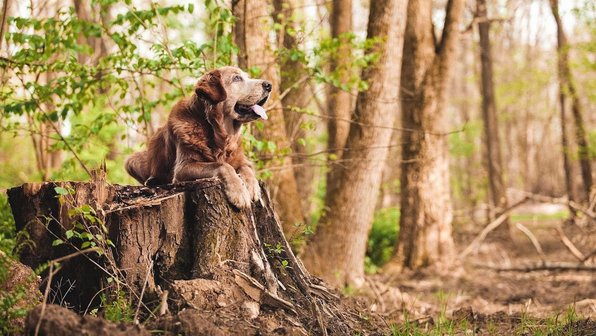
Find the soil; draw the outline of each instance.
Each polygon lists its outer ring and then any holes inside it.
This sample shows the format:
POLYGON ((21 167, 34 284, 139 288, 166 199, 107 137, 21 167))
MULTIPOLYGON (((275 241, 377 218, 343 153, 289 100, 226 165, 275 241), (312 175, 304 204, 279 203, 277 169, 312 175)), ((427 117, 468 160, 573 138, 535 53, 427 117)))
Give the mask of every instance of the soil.
MULTIPOLYGON (((500 271, 493 268, 538 264, 543 261, 577 263, 578 261, 561 242, 555 228, 561 228, 579 250, 586 255, 593 251, 596 246, 596 230, 585 222, 578 225, 555 220, 529 220, 522 223, 536 237, 544 254, 542 257, 526 235, 515 228, 516 222, 512 222, 513 239, 494 239, 483 242, 476 252, 471 254, 448 271, 438 275, 436 271, 404 272, 397 275, 373 275, 368 283, 377 288, 368 294, 372 307, 377 309, 386 321, 403 325, 405 321, 430 324, 442 316, 457 322, 464 320, 474 326, 475 334, 505 335, 520 334, 533 334, 531 326, 539 328, 555 324, 560 335, 596 335, 596 271, 500 271), (573 314, 572 322, 565 322, 573 314)), ((481 229, 475 228, 456 236, 457 251, 463 251, 481 229)), ((585 263, 592 266, 596 261, 592 257, 585 263)))

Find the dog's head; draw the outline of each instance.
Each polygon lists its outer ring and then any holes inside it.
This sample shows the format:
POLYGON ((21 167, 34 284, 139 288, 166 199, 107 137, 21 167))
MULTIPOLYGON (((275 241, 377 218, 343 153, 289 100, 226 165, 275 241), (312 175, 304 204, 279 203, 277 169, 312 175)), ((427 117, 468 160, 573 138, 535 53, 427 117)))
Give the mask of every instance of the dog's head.
POLYGON ((227 66, 212 71, 202 76, 195 87, 195 93, 209 103, 217 107, 216 110, 223 112, 223 118, 227 117, 242 123, 253 121, 260 118, 267 119, 267 115, 263 107, 269 96, 272 88, 272 84, 266 80, 258 79, 252 79, 243 71, 236 67, 227 66))

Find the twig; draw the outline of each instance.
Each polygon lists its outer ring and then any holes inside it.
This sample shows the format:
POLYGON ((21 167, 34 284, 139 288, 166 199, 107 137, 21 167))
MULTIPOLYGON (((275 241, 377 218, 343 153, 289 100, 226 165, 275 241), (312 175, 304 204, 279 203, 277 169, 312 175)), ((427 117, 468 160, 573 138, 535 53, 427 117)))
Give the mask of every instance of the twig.
POLYGON ((596 249, 593 250, 593 251, 587 254, 584 258, 584 259, 581 260, 582 263, 584 263, 591 258, 591 257, 596 256, 596 249))
POLYGON ((521 223, 516 223, 516 227, 526 235, 532 243, 536 250, 540 256, 541 260, 544 262, 546 262, 545 254, 544 253, 539 242, 533 233, 521 223))
POLYGON ((488 234, 502 224, 507 218, 509 213, 514 209, 528 201, 529 199, 527 196, 516 203, 512 205, 507 208, 493 221, 486 225, 484 229, 480 233, 461 253, 459 256, 460 260, 464 258, 472 252, 486 238, 488 234))
POLYGON ((148 266, 145 278, 141 292, 138 301, 133 320, 136 324, 137 322, 138 314, 141 306, 144 293, 148 282, 148 278, 152 269, 153 269, 153 261, 151 258, 151 262, 148 266))
POLYGON ((169 292, 168 290, 164 290, 162 294, 161 299, 159 313, 160 316, 164 316, 168 311, 169 310, 168 307, 167 299, 168 299, 169 292))
POLYGON ((98 251, 98 248, 88 248, 90 249, 81 250, 65 256, 50 261, 49 266, 49 272, 46 285, 44 292, 44 296, 41 310, 39 318, 37 322, 34 335, 36 336, 39 335, 39 332, 45 311, 46 306, 50 288, 52 280, 54 273, 54 266, 58 264, 59 262, 64 261, 77 256, 83 254, 90 252, 98 251))
POLYGON ((585 257, 583 253, 578 249, 565 234, 561 228, 558 227, 554 229, 558 234, 560 239, 563 244, 570 252, 573 256, 581 262, 585 262, 585 257))

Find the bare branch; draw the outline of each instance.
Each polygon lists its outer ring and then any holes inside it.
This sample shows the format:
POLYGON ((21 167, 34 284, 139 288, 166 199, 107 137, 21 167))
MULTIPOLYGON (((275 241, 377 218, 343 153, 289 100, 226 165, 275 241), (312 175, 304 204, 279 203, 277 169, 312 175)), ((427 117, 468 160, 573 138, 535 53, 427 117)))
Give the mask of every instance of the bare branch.
POLYGON ((536 250, 540 256, 541 260, 546 263, 546 258, 544 253, 539 242, 533 233, 521 223, 516 223, 516 227, 526 235, 532 243, 536 250))
POLYGON ((557 227, 555 230, 558 234, 561 241, 564 245, 571 253, 578 260, 583 263, 584 262, 586 257, 584 255, 571 241, 565 234, 561 228, 557 227))
POLYGON ((504 222, 507 218, 509 213, 514 209, 523 204, 530 199, 526 197, 517 202, 506 209, 493 221, 486 225, 479 235, 463 250, 459 256, 460 259, 463 259, 479 246, 485 239, 489 233, 495 229, 504 222))

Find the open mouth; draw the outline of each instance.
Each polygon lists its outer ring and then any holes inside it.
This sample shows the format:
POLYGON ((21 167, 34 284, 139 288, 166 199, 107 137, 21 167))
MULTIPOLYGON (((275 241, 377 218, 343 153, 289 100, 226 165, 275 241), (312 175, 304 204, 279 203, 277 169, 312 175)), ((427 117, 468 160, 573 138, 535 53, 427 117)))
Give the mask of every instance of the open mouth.
POLYGON ((268 117, 264 108, 263 107, 268 98, 268 95, 254 105, 250 105, 236 104, 233 109, 240 115, 244 117, 248 117, 252 119, 256 119, 261 118, 267 121, 268 117))

